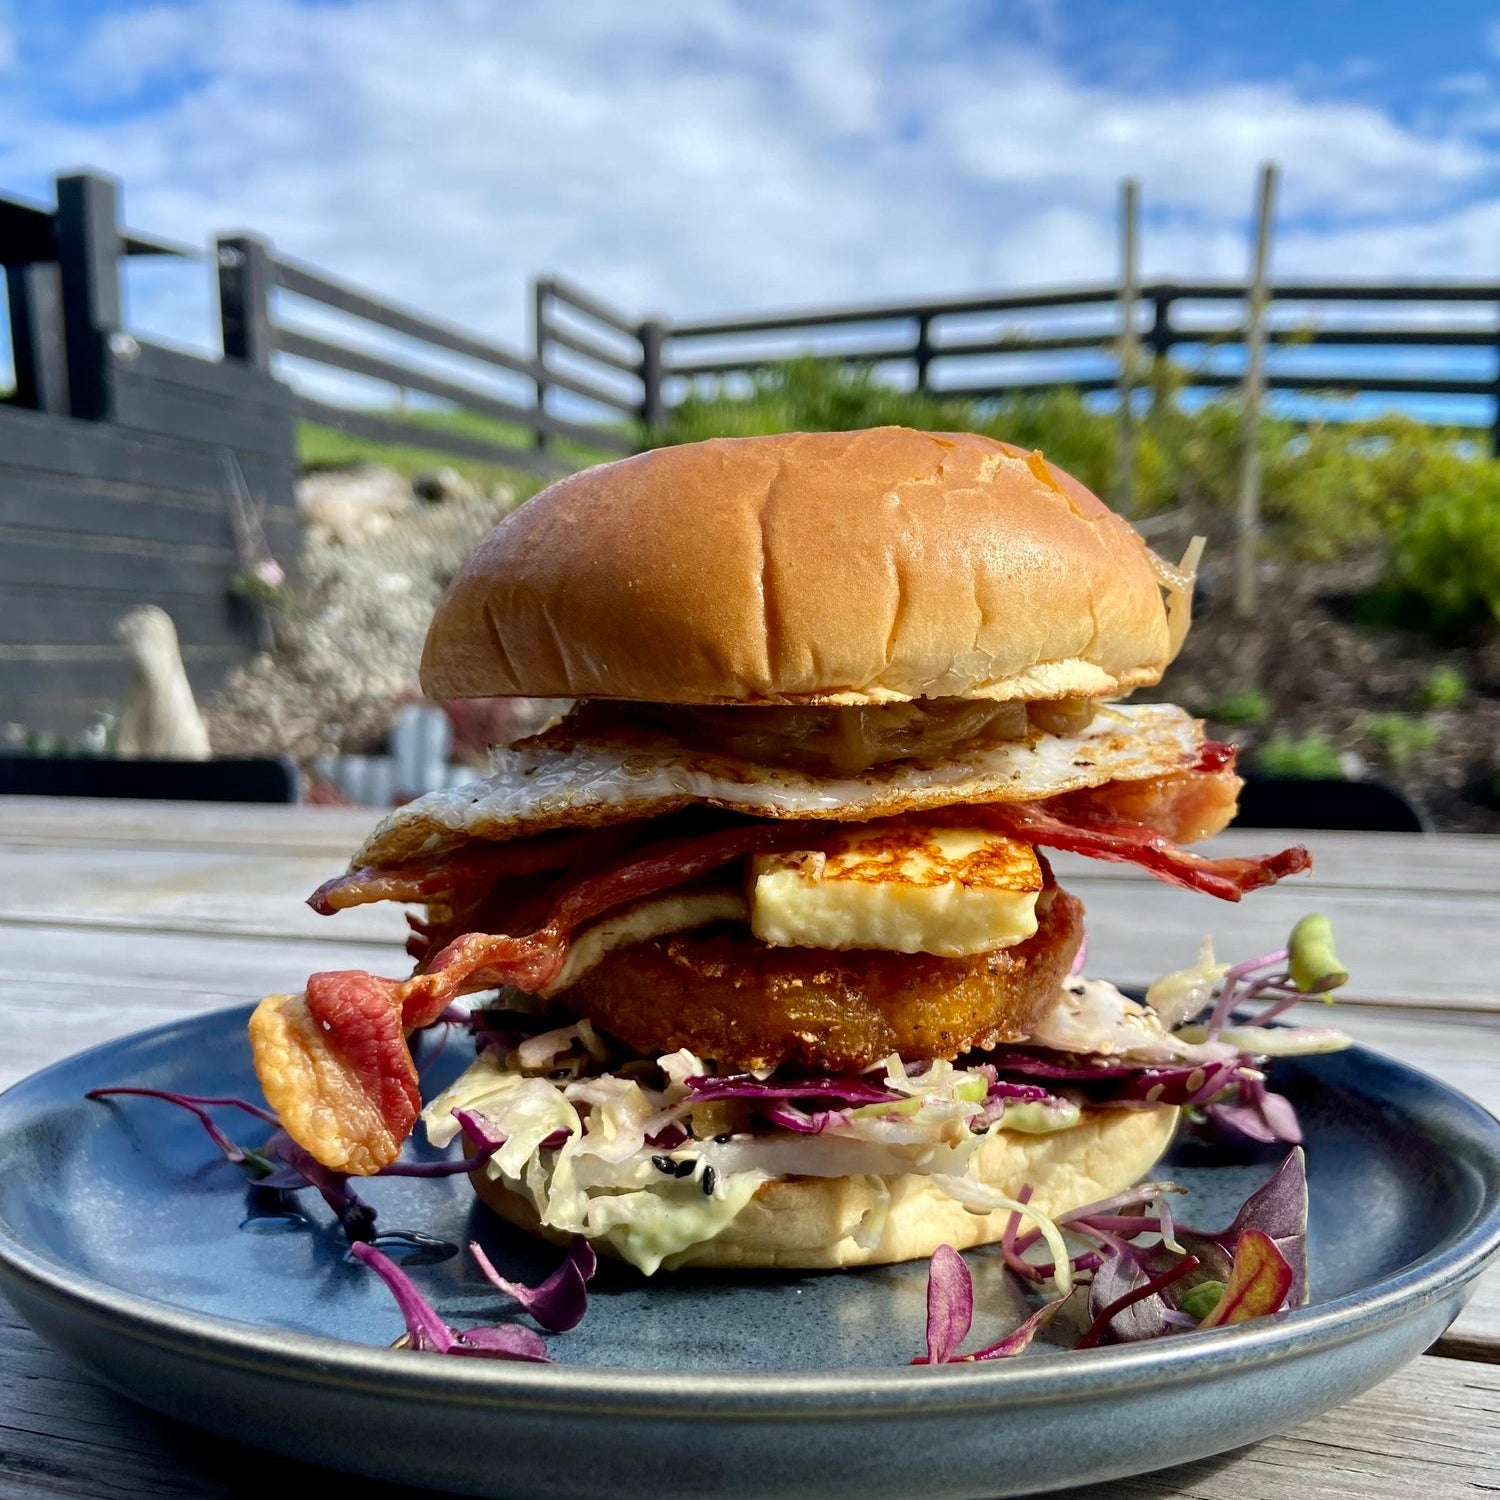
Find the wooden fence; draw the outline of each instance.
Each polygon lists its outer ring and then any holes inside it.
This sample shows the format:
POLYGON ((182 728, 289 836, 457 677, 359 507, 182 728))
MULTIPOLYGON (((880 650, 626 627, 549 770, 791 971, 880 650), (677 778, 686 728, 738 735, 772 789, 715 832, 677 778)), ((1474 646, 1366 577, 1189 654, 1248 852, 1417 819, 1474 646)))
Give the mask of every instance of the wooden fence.
MULTIPOLYGON (((1066 388, 1088 393, 1114 390, 1119 384, 1117 352, 1125 322, 1119 285, 1097 284, 1015 294, 835 307, 679 322, 666 328, 665 378, 676 383, 747 373, 796 353, 835 363, 863 362, 890 372, 924 393, 982 400, 1066 388), (1038 373, 1039 357, 1051 365, 1038 373)), ((1459 414, 1443 425, 1488 430, 1494 451, 1500 452, 1500 283, 1280 282, 1268 288, 1272 314, 1266 387, 1273 392, 1298 393, 1334 419, 1346 412, 1349 395, 1483 397, 1491 410, 1485 419, 1459 414), (1471 371, 1426 373, 1401 359, 1418 350, 1451 358, 1451 350, 1484 351, 1471 371), (1273 355, 1296 349, 1358 351, 1359 361, 1295 369, 1273 355), (1388 314, 1394 304, 1409 314, 1398 321, 1388 314), (1354 317, 1329 318, 1334 307, 1354 317)), ((1170 361, 1175 384, 1193 393, 1207 393, 1237 387, 1242 380, 1243 331, 1223 310, 1244 307, 1246 285, 1215 280, 1142 284, 1131 310, 1134 331, 1146 356, 1170 361)))
POLYGON ((235 537, 230 489, 243 483, 264 513, 265 538, 276 555, 294 567, 299 545, 293 500, 294 453, 290 394, 284 386, 238 360, 201 360, 129 335, 121 327, 120 256, 192 253, 118 229, 115 185, 95 176, 71 176, 58 181, 56 209, 0 200, 0 265, 4 265, 15 368, 14 390, 0 406, 0 720, 69 736, 124 693, 130 669, 112 629, 130 607, 149 602, 165 607, 176 624, 189 677, 200 691, 214 686, 257 647, 257 621, 231 588, 245 564, 235 537))
MULTIPOLYGON (((273 354, 385 384, 402 394, 416 392, 514 428, 514 436, 478 437, 406 414, 339 403, 300 391, 293 396, 299 417, 372 441, 401 444, 536 472, 559 473, 577 467, 580 456, 594 458, 633 452, 643 398, 620 390, 619 383, 546 367, 545 360, 389 303, 278 255, 264 242, 250 235, 233 235, 216 241, 225 352, 268 374, 273 354), (271 296, 273 289, 406 341, 402 353, 375 352, 326 337, 285 319, 285 303, 271 296), (499 389, 429 368, 432 355, 474 363, 499 389), (595 417, 561 416, 553 409, 553 392, 564 391, 595 417)), ((604 358, 608 373, 625 374, 639 385, 642 355, 614 357, 547 321, 552 303, 575 304, 574 294, 555 282, 536 283, 537 330, 545 345, 586 348, 595 364, 604 358)), ((591 299, 581 299, 576 310, 621 327, 618 317, 591 299)), ((635 331, 627 328, 626 335, 641 347, 635 331)))

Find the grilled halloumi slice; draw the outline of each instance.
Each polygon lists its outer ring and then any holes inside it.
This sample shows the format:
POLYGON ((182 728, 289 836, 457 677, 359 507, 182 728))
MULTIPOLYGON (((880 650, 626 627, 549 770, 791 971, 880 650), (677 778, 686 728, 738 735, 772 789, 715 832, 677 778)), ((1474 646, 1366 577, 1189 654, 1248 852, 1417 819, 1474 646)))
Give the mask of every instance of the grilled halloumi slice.
POLYGON ((1035 903, 1044 882, 1034 849, 997 833, 936 825, 918 817, 854 829, 829 852, 798 852, 753 856, 749 874, 750 923, 755 936, 768 944, 829 949, 872 948, 899 952, 961 957, 1017 944, 1036 933, 1035 903))

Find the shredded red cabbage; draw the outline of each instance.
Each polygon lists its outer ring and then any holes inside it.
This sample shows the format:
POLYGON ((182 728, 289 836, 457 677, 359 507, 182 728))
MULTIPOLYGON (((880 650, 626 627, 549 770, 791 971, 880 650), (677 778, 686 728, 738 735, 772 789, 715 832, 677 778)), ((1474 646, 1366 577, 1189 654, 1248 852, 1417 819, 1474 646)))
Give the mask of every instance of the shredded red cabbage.
POLYGON ((756 1103, 775 1101, 816 1100, 824 1104, 833 1100, 842 1108, 897 1101, 905 1097, 885 1085, 866 1078, 816 1078, 774 1081, 760 1081, 748 1073, 722 1076, 694 1076, 684 1080, 695 1102, 709 1102, 726 1099, 742 1099, 756 1103))

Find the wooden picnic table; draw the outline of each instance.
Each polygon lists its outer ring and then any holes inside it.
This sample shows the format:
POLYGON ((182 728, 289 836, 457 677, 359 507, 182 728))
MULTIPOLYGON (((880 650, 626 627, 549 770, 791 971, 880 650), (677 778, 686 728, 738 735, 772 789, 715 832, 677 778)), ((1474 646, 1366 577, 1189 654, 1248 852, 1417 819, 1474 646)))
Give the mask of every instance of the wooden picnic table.
MULTIPOLYGON (((342 867, 373 821, 368 810, 0 798, 0 1009, 8 1045, 0 1058, 0 1085, 110 1036, 300 985, 307 972, 337 966, 399 972, 404 928, 399 910, 370 907, 319 919, 301 903, 308 890, 342 867)), ((1089 905, 1090 971, 1137 984, 1191 960, 1201 934, 1214 929, 1222 954, 1242 955, 1278 947, 1296 914, 1315 908, 1331 916, 1353 978, 1337 1019, 1353 1036, 1445 1079, 1500 1114, 1500 999, 1493 972, 1500 953, 1500 842, 1479 837, 1323 833, 1304 836, 1315 852, 1316 876, 1259 893, 1235 909, 1165 887, 1129 868, 1062 858, 1058 873, 1089 905)), ((1345 1496, 1368 1500, 1471 1496, 1500 1488, 1500 1268, 1482 1279, 1472 1304, 1431 1351, 1375 1390, 1291 1432, 1220 1458, 1073 1493, 1074 1500, 1138 1497, 1241 1500, 1345 1496)), ((125 1401, 78 1371, 3 1310, 0 1318, 0 1497, 224 1497, 308 1490, 331 1482, 323 1472, 204 1436, 125 1401)), ((1224 834, 1214 845, 1228 854, 1280 847, 1276 833, 1224 834)), ((394 1500, 417 1492, 362 1482, 365 1500, 394 1500)))

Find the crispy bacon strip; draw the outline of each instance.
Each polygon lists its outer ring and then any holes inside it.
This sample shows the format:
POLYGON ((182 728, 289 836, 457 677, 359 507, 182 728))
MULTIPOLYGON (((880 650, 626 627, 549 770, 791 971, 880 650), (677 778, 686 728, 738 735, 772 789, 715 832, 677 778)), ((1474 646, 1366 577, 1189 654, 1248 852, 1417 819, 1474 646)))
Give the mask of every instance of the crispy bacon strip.
POLYGON ((620 904, 670 889, 752 853, 816 847, 838 834, 839 826, 757 823, 699 836, 669 840, 620 856, 602 871, 560 879, 545 922, 522 936, 471 933, 446 946, 424 972, 402 982, 353 971, 313 974, 303 996, 268 996, 251 1019, 250 1036, 263 1091, 290 1134, 328 1168, 359 1174, 372 1173, 395 1158, 414 1125, 420 1106, 406 1031, 432 1024, 456 995, 505 983, 534 990, 559 970, 576 926, 620 904))
POLYGON ((415 861, 392 867, 364 866, 327 881, 311 894, 306 904, 322 915, 378 901, 423 902, 458 892, 489 888, 501 877, 528 875, 557 869, 615 851, 631 841, 638 831, 615 828, 530 838, 502 843, 471 842, 458 852, 426 861, 415 861))
POLYGON ((1230 763, 1210 769, 1202 767, 1133 781, 1117 781, 1057 796, 1040 804, 1048 813, 1071 825, 1102 820, 1141 824, 1177 844, 1190 844, 1213 836, 1228 826, 1233 819, 1243 782, 1233 769, 1232 752, 1230 763))
POLYGON ((965 809, 966 820, 990 827, 1019 840, 1103 860, 1139 865, 1165 882, 1237 903, 1248 892, 1311 868, 1311 855, 1300 844, 1268 856, 1208 859, 1182 850, 1168 837, 1145 824, 1111 818, 1102 811, 1070 821, 1047 810, 1047 804, 986 804, 965 809))

